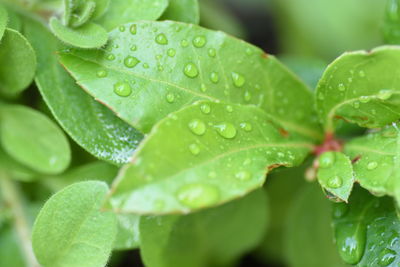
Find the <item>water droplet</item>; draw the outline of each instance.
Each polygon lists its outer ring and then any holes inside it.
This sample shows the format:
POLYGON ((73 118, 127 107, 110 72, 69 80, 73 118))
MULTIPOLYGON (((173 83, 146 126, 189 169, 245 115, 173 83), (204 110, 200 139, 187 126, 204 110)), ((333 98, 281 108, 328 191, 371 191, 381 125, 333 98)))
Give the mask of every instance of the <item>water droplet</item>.
POLYGON ((102 78, 107 77, 108 74, 106 70, 99 70, 96 75, 97 75, 98 78, 102 78))
POLYGON ((203 45, 205 45, 207 41, 205 36, 198 36, 194 38, 193 41, 193 45, 198 48, 201 48, 205 46, 203 45))
POLYGON ((226 111, 230 113, 233 112, 233 107, 231 105, 227 105, 226 107, 226 111))
POLYGON ((161 33, 157 35, 155 39, 156 43, 157 43, 161 45, 166 45, 168 44, 168 40, 166 36, 164 35, 166 34, 161 33))
POLYGON ((219 190, 215 186, 201 183, 194 183, 183 186, 178 190, 177 195, 178 200, 184 205, 191 208, 199 208, 210 205, 215 204, 219 199, 219 190))
POLYGON ((387 266, 393 262, 395 260, 396 256, 396 252, 390 249, 386 248, 384 249, 383 249, 379 255, 379 265, 382 266, 387 266))
POLYGON ((377 168, 378 164, 376 161, 371 161, 373 162, 370 162, 367 164, 367 168, 368 170, 372 170, 376 168, 377 168))
POLYGON ((249 56, 251 56, 253 53, 252 49, 248 48, 246 50, 246 54, 249 56))
POLYGON ((167 51, 168 56, 173 57, 176 55, 176 50, 173 48, 169 48, 167 51))
POLYGON ((129 30, 132 35, 135 35, 137 32, 137 28, 136 24, 133 24, 131 25, 129 30))
POLYGON ((235 174, 235 178, 241 181, 246 181, 250 179, 251 178, 251 174, 249 172, 245 171, 241 171, 235 174))
POLYGON ((342 83, 341 82, 338 86, 338 90, 342 92, 346 90, 346 88, 344 84, 342 83))
POLYGON ((125 97, 129 96, 132 92, 131 86, 126 82, 116 82, 118 83, 114 84, 114 91, 118 96, 125 97))
POLYGON ((192 143, 194 144, 190 144, 189 146, 189 150, 191 153, 192 154, 196 156, 197 155, 200 153, 200 147, 196 144, 192 143))
POLYGON ((339 249, 339 253, 344 261, 349 264, 354 265, 358 263, 363 255, 365 247, 366 239, 366 228, 362 224, 356 223, 348 223, 345 225, 341 225, 341 227, 336 229, 335 236, 337 245, 339 249))
POLYGON ((106 59, 110 61, 115 60, 115 55, 113 54, 108 54, 106 58, 106 59))
POLYGON ((124 32, 126 28, 124 27, 126 26, 121 25, 120 27, 119 25, 119 30, 120 32, 124 32))
POLYGON ((361 96, 360 98, 360 102, 363 103, 367 103, 372 99, 368 96, 361 96))
POLYGON ((202 121, 197 119, 193 119, 188 125, 189 129, 195 134, 198 135, 202 135, 204 134, 206 130, 206 126, 204 122, 202 121))
POLYGON ((207 88, 205 84, 201 84, 200 90, 203 92, 206 92, 207 90, 207 88))
POLYGON ((132 51, 136 51, 137 50, 137 46, 136 45, 132 45, 130 49, 132 51))
POLYGON ((360 102, 357 101, 353 103, 353 107, 357 109, 360 107, 360 102))
POLYGON ((330 167, 334 164, 335 160, 335 156, 334 152, 324 152, 319 158, 319 167, 322 168, 326 168, 330 167))
POLYGON ((240 127, 247 132, 253 131, 252 130, 252 126, 251 124, 246 122, 242 122, 241 124, 240 122, 240 127))
POLYGON ((233 82, 235 86, 240 88, 241 87, 245 84, 246 80, 245 79, 241 74, 234 72, 232 72, 231 75, 233 82))
POLYGON ((199 73, 197 67, 194 63, 188 63, 184 68, 184 73, 187 77, 192 78, 193 78, 197 77, 199 73))
POLYGON ((189 43, 186 39, 183 39, 180 43, 180 44, 182 47, 186 47, 190 44, 189 43))
POLYGON ((143 63, 143 68, 148 69, 149 67, 149 66, 147 63, 143 63))
POLYGON ((135 67, 140 61, 135 57, 131 56, 127 56, 124 60, 124 64, 126 67, 131 68, 135 67))
POLYGON ((217 131, 219 134, 221 136, 227 139, 231 139, 235 137, 237 133, 235 126, 230 123, 225 123, 227 122, 217 125, 213 126, 216 127, 217 131))
POLYGON ((210 78, 211 82, 216 83, 218 83, 219 79, 219 76, 217 72, 213 72, 210 74, 210 78))
POLYGON ((248 102, 250 101, 252 97, 250 92, 246 90, 244 94, 244 99, 247 103, 248 102))
POLYGON ((361 70, 358 72, 358 73, 361 78, 364 77, 365 77, 365 72, 361 70))
POLYGON ((175 99, 175 95, 173 93, 169 93, 166 95, 166 99, 168 103, 173 103, 175 99))
POLYGON ((163 71, 164 69, 164 67, 163 66, 159 64, 160 65, 157 65, 158 72, 159 71, 163 71))
POLYGON ((344 217, 347 213, 349 209, 348 205, 347 204, 342 202, 343 203, 335 203, 333 206, 333 217, 337 219, 344 217))
POLYGON ((200 107, 200 108, 202 112, 202 113, 207 114, 209 114, 211 111, 211 107, 207 104, 202 104, 200 107))
POLYGON ((159 54, 154 57, 158 60, 158 61, 162 59, 162 55, 159 54))
POLYGON ((384 101, 387 100, 392 97, 393 93, 392 91, 388 90, 381 90, 380 92, 379 90, 378 97, 379 99, 384 101))
POLYGON ((209 48, 208 51, 208 55, 213 58, 216 56, 216 50, 213 48, 209 48))
POLYGON ((334 176, 330 178, 327 182, 327 186, 331 188, 336 189, 341 187, 343 183, 343 180, 338 176, 334 176))

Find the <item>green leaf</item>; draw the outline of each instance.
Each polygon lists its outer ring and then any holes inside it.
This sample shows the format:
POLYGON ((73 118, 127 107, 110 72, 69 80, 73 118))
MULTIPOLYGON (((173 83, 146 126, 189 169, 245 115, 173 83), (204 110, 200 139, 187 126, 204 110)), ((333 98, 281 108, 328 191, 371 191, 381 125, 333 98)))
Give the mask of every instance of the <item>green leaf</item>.
POLYGON ((15 232, 9 227, 0 228, 0 252, 1 264, 5 266, 20 267, 25 267, 27 266, 24 260, 21 249, 19 246, 15 232))
POLYGON ((34 50, 26 39, 17 31, 10 29, 6 29, 0 44, 0 62, 4 63, 0 65, 0 91, 8 95, 18 93, 30 85, 33 80, 36 68, 36 59, 34 50))
POLYGON ((264 183, 266 174, 269 170, 279 166, 291 166, 300 164, 312 148, 312 144, 291 134, 281 136, 285 130, 271 122, 269 116, 260 109, 252 106, 229 105, 206 101, 197 103, 173 114, 156 125, 133 156, 132 164, 126 166, 113 185, 113 197, 112 201, 116 209, 125 213, 157 213, 186 212, 220 204, 241 196, 259 187, 264 183))
POLYGON ((168 6, 168 0, 154 0, 150 1, 146 0, 112 0, 106 13, 98 22, 108 30, 111 30, 123 24, 130 22, 144 20, 157 20, 162 14, 168 6))
POLYGON ((54 122, 39 112, 28 107, 16 105, 6 105, 0 107, 0 141, 2 146, 8 154, 21 163, 36 171, 48 174, 52 174, 59 173, 65 170, 69 164, 71 159, 71 154, 68 141, 63 133, 54 122))
POLYGON ((333 215, 336 242, 337 248, 343 260, 349 264, 357 264, 357 266, 399 266, 400 258, 396 256, 400 253, 400 245, 398 241, 400 237, 400 222, 397 216, 395 208, 391 199, 387 197, 377 198, 358 188, 351 196, 349 201, 349 205, 342 203, 334 204, 333 215))
POLYGON ((261 189, 243 198, 224 205, 220 207, 189 215, 181 216, 174 215, 161 217, 145 217, 140 220, 141 243, 141 254, 145 264, 150 267, 176 267, 229 266, 244 254, 256 246, 260 241, 264 232, 267 219, 265 192, 261 189))
POLYGON ((50 20, 50 27, 55 36, 68 45, 76 47, 89 49, 92 48, 99 48, 106 44, 108 39, 108 35, 105 29, 98 25, 94 23, 89 22, 82 26, 78 28, 70 28, 63 25, 57 18, 53 17, 50 20))
POLYGON ((352 163, 348 156, 340 152, 329 151, 324 153, 319 156, 319 166, 318 170, 317 175, 318 180, 323 189, 327 191, 335 197, 342 201, 348 202, 347 201, 353 187, 354 179, 353 168, 352 163))
POLYGON ((386 43, 391 44, 400 44, 400 1, 398 0, 387 0, 387 4, 384 22, 383 29, 383 31, 386 43))
POLYGON ((326 131, 333 132, 335 119, 341 118, 364 127, 371 128, 381 127, 400 118, 400 80, 398 77, 397 69, 392 67, 400 64, 400 47, 392 46, 383 46, 375 49, 369 52, 365 51, 361 51, 346 53, 341 56, 329 65, 318 85, 317 92, 317 109, 321 118, 324 123, 326 131))
POLYGON ((96 157, 118 165, 128 162, 139 142, 143 138, 142 134, 119 119, 108 109, 94 100, 79 88, 74 81, 59 64, 54 55, 60 46, 59 42, 52 35, 44 26, 32 20, 26 20, 24 24, 26 37, 30 40, 36 51, 38 56, 38 70, 36 78, 36 83, 44 99, 54 116, 68 134, 81 146, 96 157), (73 106, 65 104, 73 102, 73 106))
POLYGON ((71 27, 76 28, 81 26, 88 22, 91 18, 96 8, 96 3, 93 1, 88 0, 90 1, 85 1, 85 3, 78 14, 76 14, 76 12, 72 15, 70 25, 71 27))
POLYGON ((393 127, 387 127, 381 131, 372 133, 365 136, 353 139, 345 145, 345 153, 351 158, 356 160, 353 167, 354 168, 355 180, 363 187, 375 194, 380 195, 389 195, 394 197, 400 204, 400 185, 398 177, 400 177, 393 174, 399 166, 396 157, 398 158, 400 154, 400 136, 397 129, 393 127))
POLYGON ((116 250, 125 250, 139 248, 140 242, 140 236, 139 225, 141 216, 134 214, 116 214, 118 223, 118 233, 115 241, 113 249, 116 250))
POLYGON ((4 7, 0 6, 0 40, 1 40, 3 36, 6 29, 6 27, 8 23, 8 15, 7 11, 4 7))
POLYGON ((61 62, 84 89, 115 112, 120 117, 147 134, 155 123, 170 113, 190 104, 197 100, 210 100, 255 105, 259 106, 276 118, 287 128, 315 140, 321 136, 313 108, 313 99, 307 87, 301 82, 272 56, 267 55, 260 49, 222 33, 208 30, 194 25, 167 21, 163 22, 141 22, 126 25, 110 33, 110 43, 105 50, 87 51, 74 50, 61 54, 61 62), (104 74, 99 78, 98 73, 104 74))
POLYGON ((112 244, 117 232, 115 215, 109 212, 99 211, 108 191, 107 185, 103 182, 89 181, 74 184, 64 189, 53 196, 48 200, 39 214, 35 222, 32 235, 33 247, 36 256, 39 262, 44 266, 58 267, 59 266, 78 266, 82 267, 91 266, 105 266, 112 249, 112 244))
POLYGON ((4 152, 3 149, 0 149, 0 169, 1 169, 7 173, 13 179, 21 181, 28 182, 33 181, 36 177, 37 179, 37 173, 28 168, 11 157, 4 152))
POLYGON ((165 20, 163 19, 178 21, 188 23, 199 24, 200 19, 200 15, 199 4, 198 0, 169 0, 169 4, 167 9, 165 11, 161 19, 165 20))
POLYGON ((326 200, 319 187, 314 184, 310 184, 302 188, 301 192, 297 195, 292 207, 286 220, 286 234, 285 238, 286 252, 286 257, 288 262, 288 266, 295 267, 318 267, 322 266, 331 267, 335 267, 346 266, 342 262, 332 241, 333 233, 332 234, 330 214, 331 211, 330 202, 326 200))

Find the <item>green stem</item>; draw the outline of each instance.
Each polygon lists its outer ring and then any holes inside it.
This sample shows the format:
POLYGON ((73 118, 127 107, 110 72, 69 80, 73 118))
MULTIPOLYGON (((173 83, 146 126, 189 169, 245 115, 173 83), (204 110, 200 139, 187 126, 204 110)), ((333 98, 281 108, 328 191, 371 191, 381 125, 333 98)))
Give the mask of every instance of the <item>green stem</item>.
POLYGON ((32 248, 32 244, 30 239, 31 233, 30 228, 24 213, 23 207, 22 200, 20 196, 18 187, 8 176, 8 175, 3 172, 0 175, 0 188, 5 203, 10 209, 12 216, 14 226, 17 233, 24 256, 26 261, 27 267, 38 267, 40 266, 35 257, 32 248))

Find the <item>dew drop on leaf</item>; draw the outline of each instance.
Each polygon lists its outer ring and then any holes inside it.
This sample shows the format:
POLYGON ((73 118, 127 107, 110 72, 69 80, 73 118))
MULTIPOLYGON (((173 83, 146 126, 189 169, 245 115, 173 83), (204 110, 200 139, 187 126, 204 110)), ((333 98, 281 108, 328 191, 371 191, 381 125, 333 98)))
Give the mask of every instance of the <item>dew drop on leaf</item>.
POLYGON ((204 47, 207 41, 205 36, 198 36, 194 38, 193 41, 193 45, 198 48, 200 48, 204 47))
POLYGON ((116 82, 118 83, 114 84, 114 91, 118 96, 125 97, 129 96, 132 93, 132 89, 128 82, 116 82))
POLYGON ((365 227, 359 227, 359 224, 355 223, 347 223, 346 225, 342 225, 340 231, 335 233, 336 238, 336 242, 338 246, 340 255, 345 262, 349 264, 353 265, 357 264, 360 260, 364 253, 366 240, 366 231, 365 227))
POLYGON ((130 33, 133 35, 135 35, 137 32, 137 28, 136 24, 132 24, 129 29, 130 33))
POLYGON ((202 135, 204 134, 206 130, 206 126, 204 122, 198 119, 193 119, 193 120, 189 122, 188 126, 189 128, 194 134, 198 135, 202 135))
POLYGON ((137 50, 137 46, 136 45, 132 45, 130 49, 132 51, 136 51, 137 50))
POLYGON ((360 75, 358 76, 362 78, 365 77, 365 72, 362 70, 361 70, 357 73, 360 75))
POLYGON ((191 153, 192 154, 196 156, 197 155, 200 153, 200 147, 196 144, 192 143, 194 144, 190 144, 189 146, 189 150, 191 153))
POLYGON ((99 70, 96 75, 97 75, 98 78, 102 78, 107 77, 108 74, 106 70, 99 70))
POLYGON ((246 50, 246 54, 249 56, 251 56, 253 53, 252 49, 248 48, 246 50))
POLYGON ((106 59, 110 61, 116 60, 115 59, 115 55, 114 54, 111 54, 107 55, 106 59))
POLYGON ((169 48, 167 51, 167 55, 170 57, 174 57, 176 54, 176 50, 173 48, 169 48))
POLYGON ((201 183, 193 183, 195 184, 190 184, 183 186, 178 190, 177 195, 177 199, 184 205, 190 208, 199 208, 211 205, 215 203, 219 200, 219 190, 215 186, 201 183))
POLYGON ((202 112, 202 113, 207 114, 209 114, 211 111, 211 107, 207 104, 202 104, 200 107, 200 108, 202 112))
POLYGON ((216 56, 216 50, 213 48, 209 48, 208 51, 208 55, 213 58, 216 56))
POLYGON ((391 98, 393 93, 389 90, 381 90, 380 92, 379 90, 378 97, 379 99, 384 101, 389 99, 390 98, 391 98))
POLYGON ((360 102, 357 101, 353 103, 353 107, 357 109, 360 107, 360 102))
POLYGON ((253 131, 252 130, 252 126, 251 124, 246 122, 242 122, 241 124, 240 122, 240 128, 246 131, 247 132, 253 131))
POLYGON ((226 111, 230 113, 233 112, 233 107, 231 105, 227 105, 226 107, 226 111))
POLYGON ((367 164, 367 168, 368 170, 372 170, 376 168, 377 168, 378 164, 376 161, 371 161, 373 162, 370 162, 367 164))
POLYGON ((161 45, 166 45, 168 44, 168 40, 166 36, 164 35, 166 34, 161 33, 157 35, 155 39, 156 43, 157 43, 161 45))
POLYGON ((120 32, 124 32, 126 30, 125 26, 121 25, 120 27, 119 25, 119 30, 120 32))
POLYGON ((248 102, 250 101, 252 97, 250 92, 247 90, 246 90, 244 94, 244 99, 247 103, 248 102))
POLYGON ((205 84, 201 84, 200 90, 203 92, 206 92, 207 90, 207 88, 205 84))
POLYGON ((319 167, 323 168, 327 168, 332 166, 334 164, 335 160, 335 154, 332 152, 324 152, 319 158, 319 167))
POLYGON ((210 75, 210 81, 214 83, 218 83, 219 81, 219 76, 217 72, 212 72, 210 75))
POLYGON ((379 265, 382 266, 387 266, 389 265, 395 260, 396 256, 396 252, 390 249, 386 248, 384 249, 383 249, 379 255, 379 265))
POLYGON ((166 95, 166 99, 168 103, 173 103, 175 99, 175 95, 173 93, 169 93, 166 95))
POLYGON ((327 186, 331 188, 336 189, 341 187, 343 183, 343 180, 338 176, 334 176, 330 178, 327 183, 327 186))
POLYGON ((198 76, 199 72, 196 65, 193 63, 188 63, 184 68, 184 73, 187 77, 192 78, 194 78, 198 76))
POLYGON ((346 88, 344 84, 342 83, 341 82, 338 86, 338 90, 342 92, 346 90, 346 88))
POLYGON ((127 56, 124 60, 124 64, 126 67, 131 68, 135 67, 140 61, 135 57, 131 56, 127 56))
POLYGON ((234 72, 233 71, 231 75, 233 83, 235 86, 240 88, 241 87, 245 84, 246 80, 245 79, 241 74, 234 72))
POLYGON ((246 181, 250 179, 251 178, 251 174, 249 172, 245 171, 241 171, 235 174, 235 178, 241 181, 246 181))
POLYGON ((237 133, 235 126, 230 123, 225 122, 218 125, 213 126, 216 127, 218 134, 224 138, 229 139, 231 139, 235 137, 237 133))
POLYGON ((182 47, 186 47, 190 44, 189 43, 186 39, 183 39, 180 43, 180 44, 182 47))
POLYGON ((360 98, 360 102, 363 103, 367 103, 372 99, 368 96, 361 96, 360 98))

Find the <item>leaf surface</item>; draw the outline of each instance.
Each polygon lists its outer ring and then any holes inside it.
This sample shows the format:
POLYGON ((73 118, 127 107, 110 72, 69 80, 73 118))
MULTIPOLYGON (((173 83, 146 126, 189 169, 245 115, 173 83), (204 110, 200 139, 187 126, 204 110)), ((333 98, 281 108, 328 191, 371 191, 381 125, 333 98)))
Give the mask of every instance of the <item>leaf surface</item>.
POLYGON ((141 244, 141 253, 146 266, 153 267, 184 267, 229 266, 245 253, 252 249, 259 243, 264 232, 267 221, 267 210, 264 190, 258 190, 245 197, 216 208, 185 216, 174 215, 159 217, 145 217, 140 220, 141 244))
POLYGON ((1 40, 6 29, 6 27, 8 23, 8 15, 7 11, 4 7, 0 6, 0 40, 1 40))
POLYGON ((259 187, 264 183, 266 174, 269 170, 279 166, 292 166, 300 164, 312 148, 312 144, 293 134, 282 135, 286 130, 273 123, 265 112, 258 108, 250 106, 230 105, 206 101, 195 104, 175 113, 161 121, 147 137, 133 157, 132 164, 127 165, 121 172, 118 178, 114 183, 112 201, 116 210, 125 213, 156 213, 187 212, 221 204, 243 195, 259 187))
POLYGON ((169 4, 167 9, 165 11, 161 19, 171 20, 183 22, 188 23, 199 24, 200 19, 200 15, 199 4, 198 0, 169 0, 169 4))
POLYGON ((340 118, 367 128, 375 128, 383 126, 399 119, 400 115, 400 69, 392 67, 400 64, 400 47, 392 46, 383 46, 370 51, 361 51, 345 53, 329 65, 318 85, 316 96, 317 109, 321 119, 323 121, 326 131, 333 132, 335 119, 340 118))
POLYGON ((86 51, 75 50, 61 54, 61 62, 84 89, 115 112, 120 117, 138 129, 147 133, 155 123, 170 113, 199 100, 221 101, 259 106, 276 118, 289 129, 315 140, 321 136, 313 109, 313 101, 308 88, 272 56, 266 54, 258 48, 220 32, 211 31, 194 25, 166 21, 164 22, 140 22, 127 25, 110 33, 110 42, 106 50, 86 51), (103 73, 102 78, 97 77, 99 72, 103 73))
POLYGON ((45 27, 37 22, 30 20, 25 20, 25 33, 37 52, 38 58, 38 70, 36 78, 36 83, 44 99, 54 116, 68 134, 81 146, 96 157, 118 165, 128 162, 139 142, 143 138, 142 134, 122 121, 104 106, 98 103, 80 89, 73 80, 57 61, 54 55, 59 48, 60 44, 45 27), (70 105, 67 103, 74 103, 70 105))
POLYGON ((36 66, 36 59, 34 50, 26 38, 16 31, 11 29, 6 29, 0 43, 0 62, 3 62, 0 65, 0 91, 7 95, 15 94, 20 92, 30 85, 34 77, 36 66))
POLYGON ((52 121, 44 115, 37 111, 27 107, 18 105, 8 105, 0 107, 0 142, 5 151, 15 159, 30 168, 39 172, 47 174, 55 174, 64 171, 69 165, 71 158, 71 153, 68 141, 66 137, 59 127, 52 121))
POLYGON ((89 181, 74 184, 62 190, 50 198, 46 203, 40 212, 34 225, 32 237, 34 251, 37 258, 43 266, 59 267, 60 266, 79 266, 83 267, 96 266, 105 266, 112 249, 112 244, 117 233, 116 220, 114 213, 100 211, 100 208, 108 191, 107 185, 103 182, 89 181))
POLYGON ((132 214, 116 214, 118 223, 118 233, 114 245, 113 250, 123 250, 134 249, 139 248, 140 242, 140 234, 139 225, 141 217, 140 215, 132 214))

